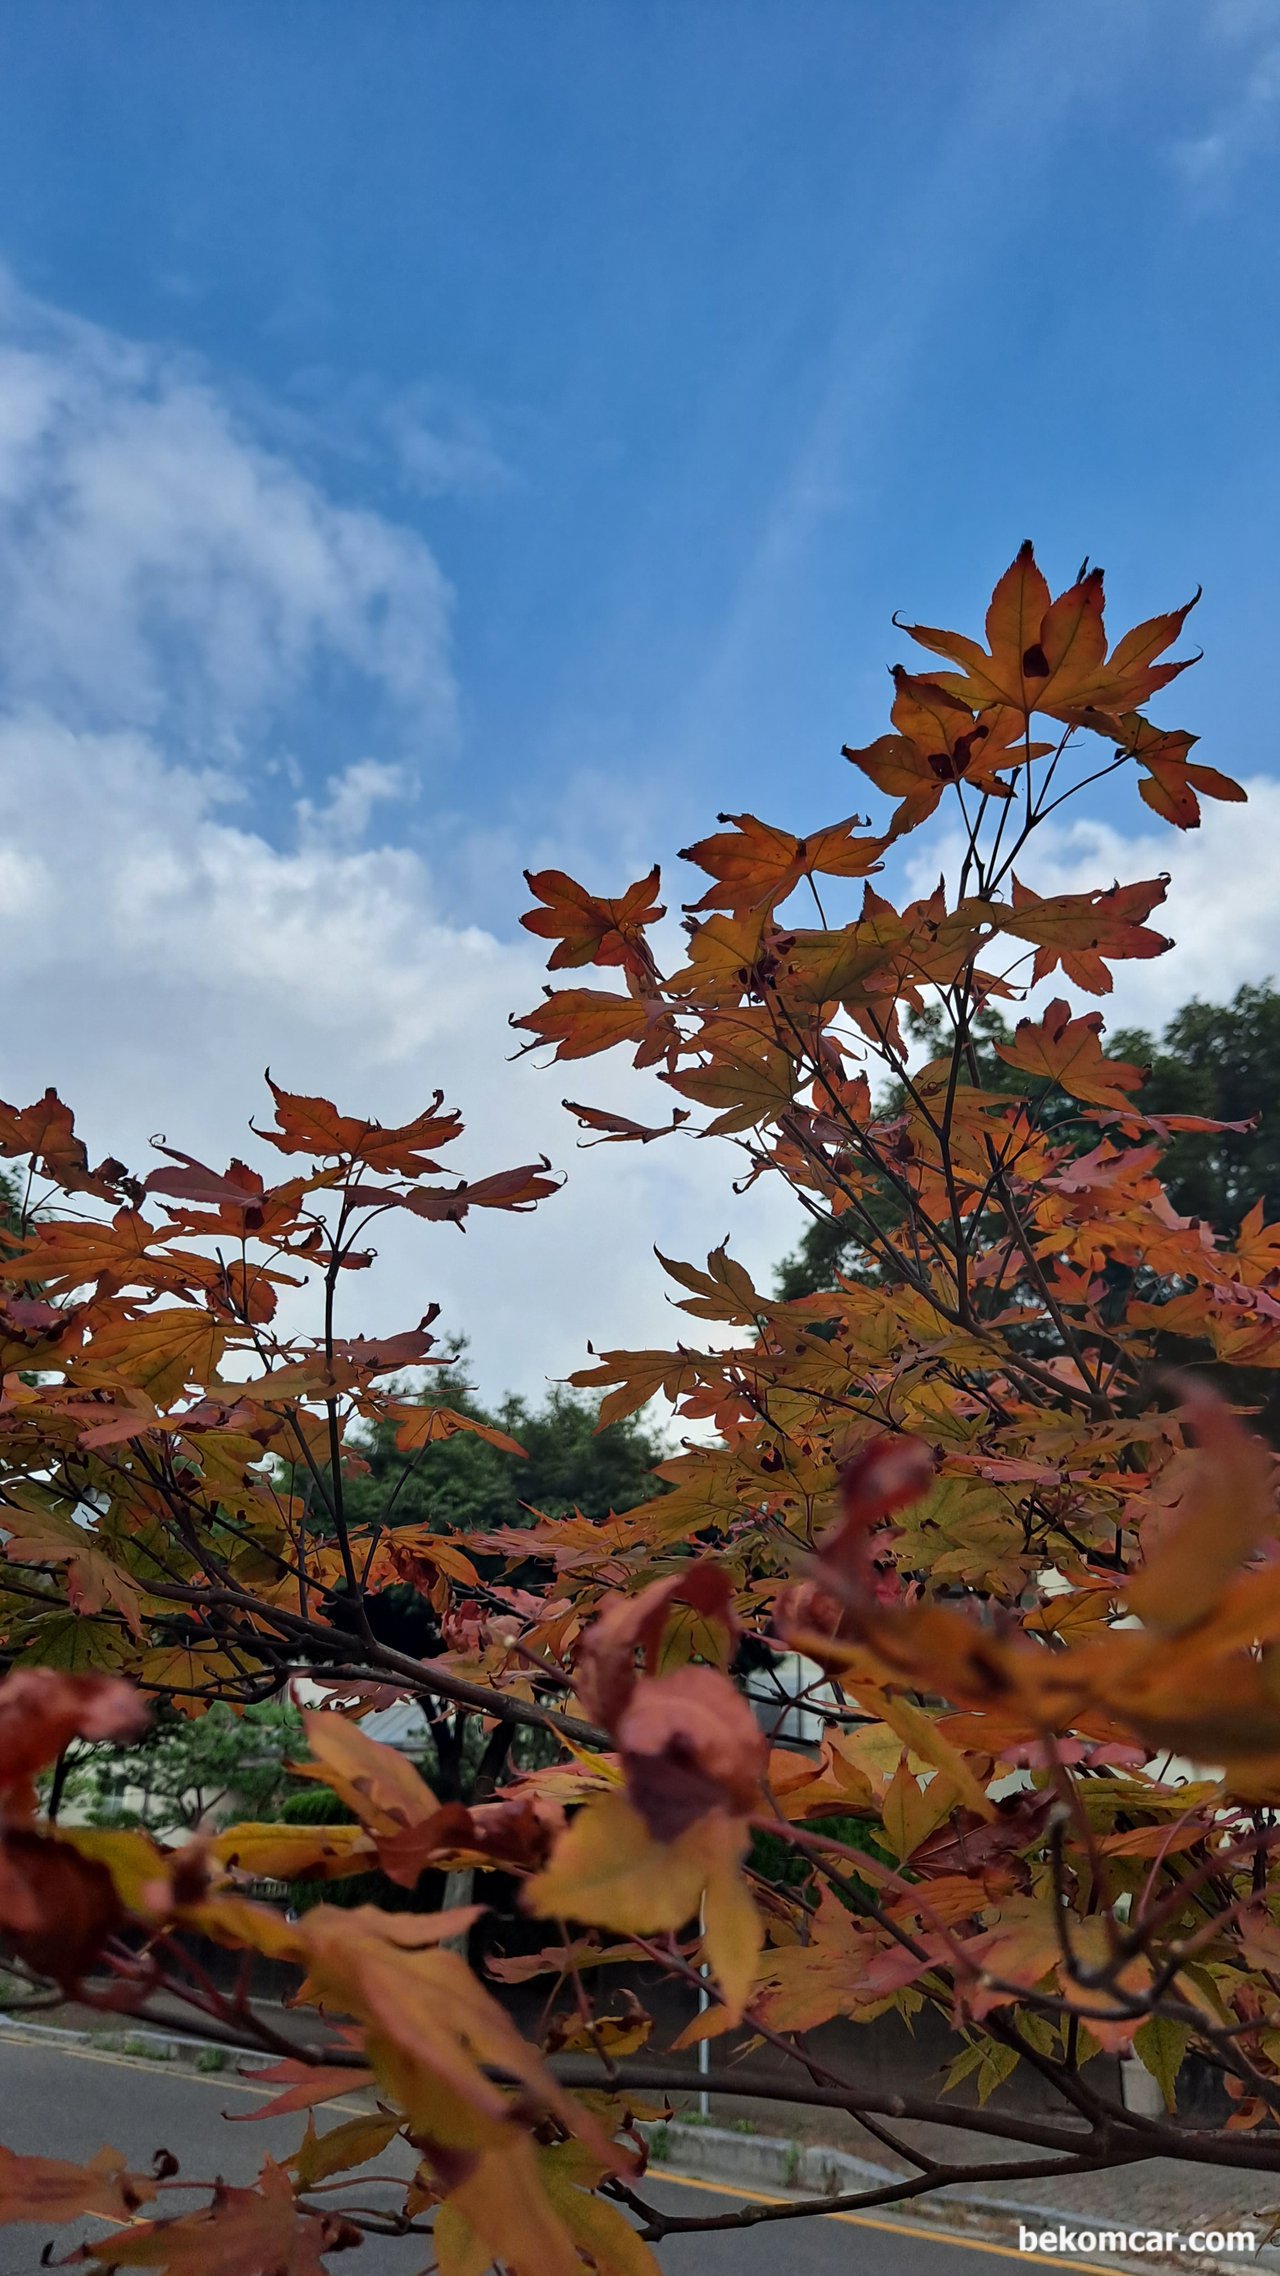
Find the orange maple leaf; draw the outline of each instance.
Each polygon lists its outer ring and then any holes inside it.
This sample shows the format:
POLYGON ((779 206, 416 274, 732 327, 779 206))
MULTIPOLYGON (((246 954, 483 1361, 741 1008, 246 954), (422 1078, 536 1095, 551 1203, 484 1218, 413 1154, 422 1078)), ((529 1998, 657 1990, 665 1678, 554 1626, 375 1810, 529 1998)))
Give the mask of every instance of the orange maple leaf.
POLYGON ((996 587, 986 617, 987 649, 968 637, 921 624, 902 626, 919 644, 960 664, 961 673, 940 675, 939 685, 975 708, 1007 704, 1027 718, 1037 710, 1072 724, 1091 711, 1115 717, 1135 709, 1195 660, 1155 662, 1174 641, 1199 595, 1179 609, 1146 621, 1124 636, 1108 656, 1104 621, 1103 571, 1085 568, 1072 586, 1052 601, 1029 539, 996 587))
POLYGON ((752 814, 721 814, 718 821, 734 825, 681 851, 681 858, 693 861, 714 879, 700 900, 685 906, 694 911, 721 908, 732 912, 771 909, 782 903, 805 877, 815 873, 848 878, 868 875, 882 867, 883 839, 859 836, 856 815, 802 837, 764 823, 752 814))
POLYGON ((665 912, 656 899, 660 886, 660 869, 656 864, 647 877, 634 883, 619 900, 597 898, 558 869, 524 873, 530 889, 547 906, 524 913, 520 921, 531 933, 560 942, 547 961, 550 970, 589 964, 619 965, 638 976, 652 974, 653 958, 643 936, 644 928, 660 919, 665 912))
POLYGON ((1019 1022, 1012 1042, 997 1042, 996 1049, 1003 1060, 1022 1071, 1051 1081, 1087 1104, 1123 1109, 1127 1106, 1127 1093, 1141 1085, 1145 1075, 1140 1067, 1106 1058, 1099 1041, 1102 1025, 1101 1013, 1093 1012, 1073 1018, 1065 1001, 1055 998, 1037 1023, 1027 1019, 1019 1022))

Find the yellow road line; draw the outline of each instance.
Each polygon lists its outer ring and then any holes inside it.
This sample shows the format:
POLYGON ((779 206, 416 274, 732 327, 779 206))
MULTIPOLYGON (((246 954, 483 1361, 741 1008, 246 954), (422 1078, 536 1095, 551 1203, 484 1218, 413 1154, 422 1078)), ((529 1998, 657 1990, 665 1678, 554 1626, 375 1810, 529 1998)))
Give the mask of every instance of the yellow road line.
MULTIPOLYGON (((1018 2248, 918 2224, 879 2218, 872 2215, 849 2211, 813 2216, 961 2249, 1026 2261, 1031 2257, 1018 2248)), ((737 2200, 768 2204, 786 2203, 793 2201, 722 2183, 670 2173, 663 2168, 650 2167, 646 2179, 668 2182, 675 2186, 714 2193, 737 2200)), ((1034 2256, 1035 2268, 1050 2267, 1085 2272, 1085 2276, 1096 2276, 1109 2264, 1037 2252, 1034 2256)))

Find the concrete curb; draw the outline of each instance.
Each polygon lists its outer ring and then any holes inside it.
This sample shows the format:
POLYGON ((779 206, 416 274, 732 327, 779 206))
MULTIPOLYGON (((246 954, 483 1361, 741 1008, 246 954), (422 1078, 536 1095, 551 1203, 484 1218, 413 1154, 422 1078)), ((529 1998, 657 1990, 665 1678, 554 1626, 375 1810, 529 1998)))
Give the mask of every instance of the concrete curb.
MULTIPOLYGON (((765 2193, 835 2196, 873 2190, 900 2177, 887 2168, 847 2152, 817 2145, 807 2147, 783 2137, 750 2134, 675 2120, 643 2122, 638 2129, 649 2142, 654 2171, 664 2168, 765 2193)), ((903 2219, 940 2229, 979 2225, 988 2232, 997 2225, 1007 2234, 1011 2226, 1080 2230, 1122 2225, 1106 2216, 1048 2206, 1029 2198, 994 2196, 979 2188, 957 2185, 939 2196, 883 2206, 887 2220, 900 2210, 903 2219)), ((1226 2270, 1280 2270, 1280 2245, 1266 2245, 1248 2260, 1215 2263, 1226 2270)), ((1153 2255, 1120 2263, 1099 2260, 1098 2266, 1168 2266, 1153 2255)))
POLYGON ((637 2130, 648 2140, 653 2166, 671 2165, 709 2179, 721 2179, 755 2189, 823 2195, 834 2195, 887 2184, 895 2178, 890 2170, 842 2151, 818 2146, 805 2147, 790 2139, 674 2120, 642 2122, 637 2130))
POLYGON ((81 2045, 119 2056, 137 2048, 139 2060, 182 2062, 184 2057, 207 2051, 225 2056, 228 2066, 235 2064, 238 2069, 265 2069, 278 2058, 263 2051, 184 2034, 170 2036, 152 2029, 127 2028, 127 2018, 119 2030, 101 2031, 43 2024, 23 2016, 0 2012, 0 2034, 56 2044, 81 2045))

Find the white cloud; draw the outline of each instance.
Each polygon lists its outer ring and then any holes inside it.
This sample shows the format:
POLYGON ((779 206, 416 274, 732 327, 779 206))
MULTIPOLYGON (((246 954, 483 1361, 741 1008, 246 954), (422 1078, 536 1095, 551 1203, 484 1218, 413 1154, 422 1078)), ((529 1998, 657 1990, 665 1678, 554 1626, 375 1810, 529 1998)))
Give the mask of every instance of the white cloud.
POLYGON ((412 794, 412 779, 404 768, 370 758, 350 763, 328 786, 328 796, 321 804, 304 797, 297 802, 298 826, 304 840, 326 842, 341 846, 359 844, 365 837, 377 805, 412 794))
POLYGON ((7 1092, 28 1098, 53 1081, 76 1108, 91 1151, 140 1161, 153 1134, 214 1159, 245 1148, 247 1118, 264 1110, 263 1066, 292 1088, 324 1090, 346 1108, 401 1120, 442 1086, 468 1122, 457 1173, 481 1174, 547 1153, 571 1174, 566 1189, 529 1217, 472 1218, 468 1231, 395 1225, 374 1272, 348 1284, 351 1329, 402 1325, 439 1298, 450 1329, 470 1332, 478 1377, 490 1392, 509 1386, 533 1392, 585 1360, 585 1345, 700 1339, 695 1324, 668 1309, 652 1243, 678 1255, 702 1253, 733 1224, 736 1249, 764 1272, 794 1235, 785 1194, 730 1204, 730 1158, 720 1147, 575 1150, 576 1128, 559 1104, 566 1088, 585 1088, 591 1098, 664 1117, 671 1105, 627 1069, 543 1073, 512 1059, 508 1014, 537 1000, 543 967, 535 945, 440 921, 424 866, 409 850, 345 848, 314 834, 283 852, 238 822, 220 778, 172 765, 138 732, 91 736, 30 713, 0 723, 0 891, 6 896, 7 1092))
POLYGON ((453 732, 454 690, 449 655, 449 588, 427 545, 413 532, 326 496, 295 463, 253 438, 194 365, 170 353, 130 343, 34 302, 0 276, 0 677, 11 701, 45 704, 79 726, 144 726, 188 747, 229 753, 276 725, 316 672, 347 674, 418 749, 453 732))
POLYGON ((423 386, 397 397, 383 412, 383 423, 403 477, 410 487, 428 497, 457 493, 465 495, 485 494, 508 487, 514 477, 492 444, 485 426, 471 410, 452 405, 444 391, 423 386))
MULTIPOLYGON (((1222 1003, 1243 983, 1280 977, 1280 893, 1277 889, 1276 845, 1280 842, 1280 781, 1259 777, 1246 780, 1247 805, 1204 802, 1202 827, 1190 833, 1156 827, 1129 835, 1096 818, 1042 826, 1016 866, 1022 881, 1041 893, 1074 892, 1168 874, 1168 898, 1151 912, 1150 925, 1173 940, 1173 947, 1158 958, 1116 962, 1112 996, 1088 1001, 1100 1007, 1109 1026, 1137 1024, 1157 1031, 1191 996, 1222 1003)), ((906 873, 911 893, 928 893, 941 873, 954 882, 963 850, 958 836, 945 836, 914 857, 906 873)), ((1073 994, 1059 972, 1045 985, 1049 992, 1073 994)))

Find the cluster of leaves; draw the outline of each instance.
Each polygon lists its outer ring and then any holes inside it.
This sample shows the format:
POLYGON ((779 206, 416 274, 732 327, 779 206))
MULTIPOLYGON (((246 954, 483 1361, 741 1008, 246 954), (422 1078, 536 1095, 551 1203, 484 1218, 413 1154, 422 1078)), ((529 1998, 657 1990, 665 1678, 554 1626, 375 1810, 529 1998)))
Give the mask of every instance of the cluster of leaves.
POLYGON ((782 2058, 786 2092, 858 2113, 964 2123, 998 2145, 982 2165, 913 2150, 900 2198, 961 2178, 1056 2175, 1174 2154, 1280 2170, 1280 1893, 1271 1870, 1280 1803, 1280 1566, 1272 1456, 1200 1382, 1169 1403, 1153 1367, 1170 1332, 1207 1349, 1224 1375, 1280 1366, 1280 1229, 1253 1208, 1229 1234, 1173 1205, 1159 1172, 1171 1139, 1221 1136, 1219 1117, 1149 1109, 1138 1065, 1105 1053, 1100 1012, 1030 988, 1106 997, 1117 960, 1157 956, 1164 879, 1042 896, 1025 881, 1029 841, 1072 789, 1125 769, 1172 827, 1238 790, 1142 708, 1175 678, 1183 608, 1107 643, 1098 571, 1053 598, 1028 546, 995 588, 983 642, 921 625, 909 630, 947 670, 895 674, 890 733, 845 755, 892 807, 878 831, 851 817, 802 837, 742 814, 688 851, 705 876, 675 969, 664 971, 657 872, 612 899, 544 871, 528 923, 569 978, 517 1024, 561 1061, 626 1046, 681 1102, 652 1124, 574 1102, 590 1144, 729 1139, 747 1182, 781 1176, 817 1222, 853 1229, 868 1268, 817 1294, 765 1295, 725 1249, 666 1270, 716 1347, 602 1353, 577 1379, 610 1429, 660 1395, 698 1432, 660 1465, 661 1490, 610 1512, 550 1509, 462 1536, 429 1508, 390 1526, 355 1493, 371 1437, 406 1456, 467 1434, 519 1461, 511 1432, 461 1406, 405 1397, 400 1371, 433 1362, 431 1320, 389 1339, 339 1335, 336 1306, 374 1219, 392 1210, 439 1222, 547 1197, 547 1165, 448 1187, 432 1158, 460 1127, 440 1105, 394 1132, 279 1091, 268 1142, 299 1162, 283 1185, 172 1154, 145 1181, 88 1160, 59 1101, 0 1114, 0 1150, 29 1164, 29 1195, 1 1267, 0 1529, 4 1536, 0 1934, 17 1966, 137 2015, 159 1994, 280 2054, 278 2110, 314 2108, 363 2084, 373 2107, 191 2215, 149 2209, 171 2179, 11 2158, 0 2167, 0 2212, 46 2220, 100 2211, 121 2225, 80 2252, 106 2266, 314 2268, 373 2224, 432 2237, 442 2272, 638 2276, 662 2235, 749 2216, 670 2216, 647 2201, 634 2120, 652 2096, 695 2084, 694 2041, 744 2027, 782 2058), (245 1707, 305 1665, 331 1701, 305 1718, 311 1775, 348 1809, 345 1823, 244 1824, 177 1849, 142 1834, 38 1823, 29 1780, 73 1739, 132 1735, 140 1697, 245 1707), (499 1981, 544 1976, 569 1999, 535 2046, 454 1948, 475 1914, 316 1904, 296 1921, 245 1892, 257 1880, 339 1883, 375 1868, 406 1890, 426 1872, 499 1869, 541 1947, 492 1964, 499 1981), (952 2021, 981 2092, 1028 2064, 1058 2097, 1045 2116, 872 2091, 830 2069, 806 2035, 836 2017, 865 2023, 891 2008, 952 2021), (297 2047, 183 1958, 188 1932, 296 1963, 329 2045, 297 2047), (470 1786, 422 1776, 358 1727, 368 1704, 406 1693, 482 1745, 470 1786), (820 1748, 773 1746, 733 1676, 746 1650, 799 1652, 815 1665, 820 1748), (630 1995, 615 2014, 589 1993, 586 1973, 640 1962, 710 1997, 670 2049, 630 1995), (945 801, 961 830, 957 879, 898 909, 872 882, 945 801), (401 2139, 414 2158, 395 2216, 315 2194, 401 2139), (1235 2099, 1230 2127, 1206 2134, 1177 2116, 1177 2073, 1194 2048, 1235 2099), (1091 2061, 1137 2049, 1166 2089, 1167 2124, 1127 2113, 1091 2061), (429 1604, 442 1648, 416 1656, 382 1634, 371 1608, 393 1586, 429 1604), (278 1328, 277 1289, 314 1279, 320 1331, 308 1340, 278 1328), (508 1746, 519 1730, 539 1733, 538 1766, 508 1746), (908 1019, 934 1038, 921 1064, 908 1019))
MULTIPOLYGON (((1161 1180, 1178 1213, 1205 1219, 1217 1234, 1230 1237, 1250 1209, 1260 1205, 1267 1221, 1280 1209, 1280 993, 1270 981, 1242 986, 1228 1004, 1193 999, 1171 1018, 1160 1037, 1138 1028, 1118 1030, 1112 1043, 1115 1054, 1145 1070, 1135 1101, 1150 1116, 1189 1115, 1199 1126, 1172 1134, 1160 1160, 1161 1180)), ((833 1287, 837 1276, 867 1270, 864 1248, 848 1219, 809 1219, 797 1248, 780 1269, 779 1292, 788 1298, 833 1287)), ((1013 1040, 1009 1023, 992 1007, 975 1020, 972 1044, 984 1087, 1035 1094, 1036 1087, 997 1056, 995 1045, 1013 1040)), ((931 1005, 924 1019, 907 1019, 916 1053, 935 1052, 945 1043, 940 1008, 931 1005)), ((1041 1104, 1041 1114, 1069 1112, 1069 1102, 1062 1094, 1041 1104)), ((901 1216, 892 1189, 886 1186, 880 1207, 901 1216)))

